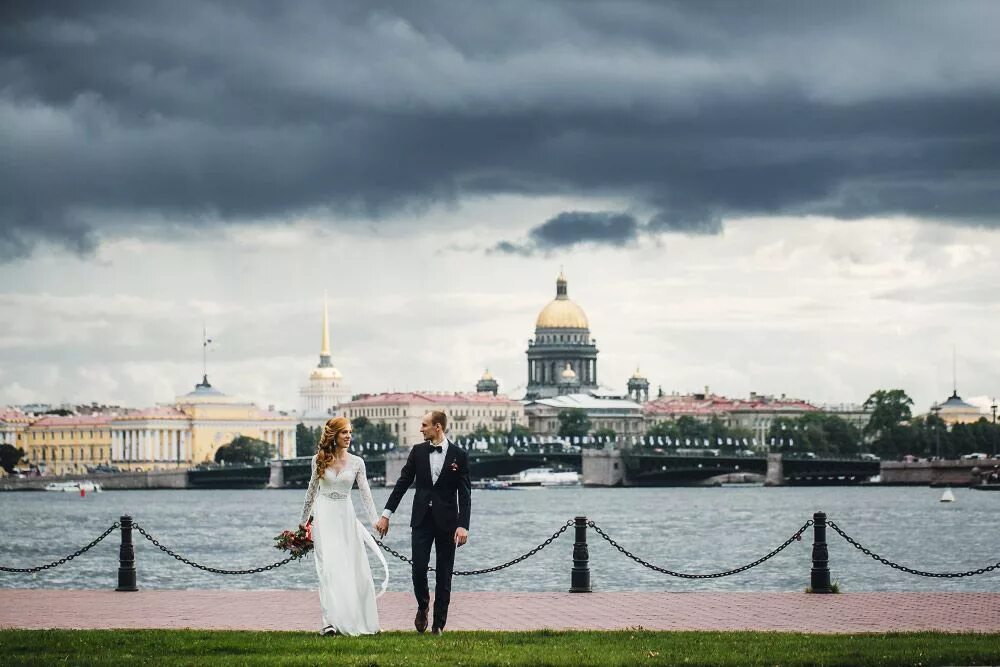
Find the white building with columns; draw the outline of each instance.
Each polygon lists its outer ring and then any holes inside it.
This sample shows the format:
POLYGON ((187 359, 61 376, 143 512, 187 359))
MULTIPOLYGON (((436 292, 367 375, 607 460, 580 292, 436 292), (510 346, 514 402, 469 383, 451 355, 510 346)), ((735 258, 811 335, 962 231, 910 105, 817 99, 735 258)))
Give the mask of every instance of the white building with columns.
POLYGON ((182 468, 213 461, 217 449, 241 435, 265 441, 274 446, 276 458, 295 457, 295 421, 292 417, 268 410, 259 409, 256 405, 222 393, 211 386, 205 378, 192 392, 177 397, 174 403, 131 412, 116 417, 110 421, 111 441, 111 463, 121 468, 136 470, 182 468))

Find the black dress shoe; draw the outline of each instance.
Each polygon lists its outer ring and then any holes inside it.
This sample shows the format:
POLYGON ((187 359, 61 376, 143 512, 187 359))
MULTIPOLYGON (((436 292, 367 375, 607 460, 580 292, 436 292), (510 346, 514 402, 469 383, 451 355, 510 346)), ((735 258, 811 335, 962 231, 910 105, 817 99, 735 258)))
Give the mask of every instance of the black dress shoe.
POLYGON ((432 627, 431 634, 434 635, 440 635, 444 632, 443 628, 434 626, 436 627, 432 627))
POLYGON ((415 628, 418 633, 422 633, 426 631, 428 624, 428 609, 418 609, 414 621, 415 628))

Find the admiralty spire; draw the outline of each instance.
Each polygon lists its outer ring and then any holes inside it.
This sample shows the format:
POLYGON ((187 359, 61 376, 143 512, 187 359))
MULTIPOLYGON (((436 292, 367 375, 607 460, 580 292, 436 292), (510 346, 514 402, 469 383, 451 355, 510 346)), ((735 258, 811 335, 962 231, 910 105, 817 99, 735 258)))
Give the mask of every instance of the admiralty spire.
POLYGON ((303 403, 302 421, 308 426, 320 426, 337 413, 337 406, 350 400, 351 396, 349 388, 344 381, 343 375, 333 364, 331 359, 328 309, 326 297, 324 297, 321 345, 319 363, 310 373, 307 383, 301 387, 300 392, 303 403))

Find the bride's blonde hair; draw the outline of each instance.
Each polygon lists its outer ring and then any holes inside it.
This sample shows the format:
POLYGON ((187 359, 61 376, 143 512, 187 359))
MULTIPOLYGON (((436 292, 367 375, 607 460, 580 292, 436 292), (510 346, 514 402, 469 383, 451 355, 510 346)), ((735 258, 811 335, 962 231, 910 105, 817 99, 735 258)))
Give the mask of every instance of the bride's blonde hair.
POLYGON ((346 417, 335 417, 327 421, 324 427, 323 432, 317 445, 317 462, 316 464, 318 477, 322 477, 327 469, 332 463, 335 457, 336 445, 336 438, 339 433, 352 425, 346 417))

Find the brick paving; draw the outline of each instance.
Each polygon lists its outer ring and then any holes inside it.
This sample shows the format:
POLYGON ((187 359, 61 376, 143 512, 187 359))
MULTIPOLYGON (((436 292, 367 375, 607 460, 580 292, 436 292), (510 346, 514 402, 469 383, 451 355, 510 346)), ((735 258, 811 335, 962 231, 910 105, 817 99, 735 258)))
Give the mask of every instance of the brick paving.
MULTIPOLYGON (((835 633, 927 631, 1000 633, 1000 593, 848 593, 832 595, 810 595, 803 593, 721 593, 603 592, 586 594, 463 592, 453 594, 447 630, 608 630, 641 627, 652 630, 739 630, 835 633)), ((289 631, 317 631, 320 620, 318 597, 314 591, 265 590, 257 591, 209 590, 116 592, 89 590, 0 589, 0 628, 110 629, 114 628, 211 629, 289 631)), ((415 605, 410 593, 389 592, 379 599, 381 629, 411 631, 415 605)))

